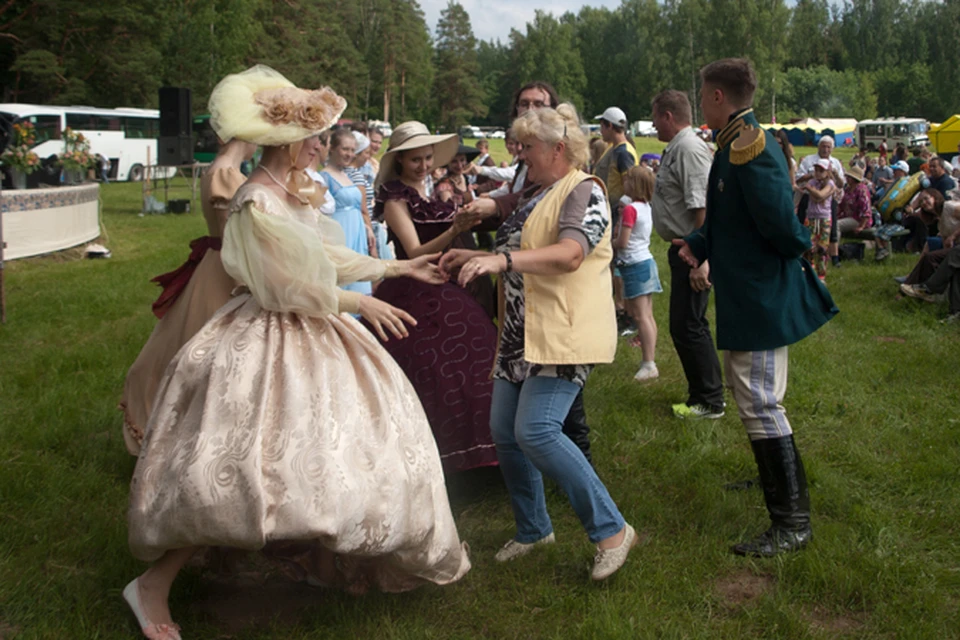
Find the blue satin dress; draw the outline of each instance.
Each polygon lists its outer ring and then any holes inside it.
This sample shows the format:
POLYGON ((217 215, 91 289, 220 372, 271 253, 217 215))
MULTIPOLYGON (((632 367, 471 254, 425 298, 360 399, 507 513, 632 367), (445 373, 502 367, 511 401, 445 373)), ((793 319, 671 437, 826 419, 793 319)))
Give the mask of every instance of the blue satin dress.
MULTIPOLYGON (((354 184, 347 186, 341 185, 329 172, 321 172, 336 203, 336 210, 332 217, 340 224, 346 237, 346 246, 354 251, 363 255, 369 255, 366 232, 361 210, 362 203, 365 196, 364 192, 354 184)), ((372 295, 372 286, 370 282, 357 282, 341 286, 344 290, 356 291, 366 295, 372 295)))

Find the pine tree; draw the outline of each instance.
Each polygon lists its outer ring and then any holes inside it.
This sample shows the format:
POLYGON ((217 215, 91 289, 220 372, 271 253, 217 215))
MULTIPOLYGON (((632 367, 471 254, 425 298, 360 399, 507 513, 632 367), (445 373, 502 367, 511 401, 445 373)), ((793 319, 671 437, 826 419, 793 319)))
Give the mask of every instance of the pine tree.
POLYGON ((351 24, 350 6, 345 6, 332 0, 264 0, 257 17, 263 26, 263 35, 250 49, 248 64, 263 63, 275 68, 297 86, 310 88, 328 85, 348 100, 347 116, 356 117, 362 109, 367 68, 361 56, 349 37, 347 25, 351 24))
POLYGON ((168 3, 167 19, 171 28, 163 52, 164 66, 162 80, 164 85, 186 87, 193 91, 192 102, 195 113, 205 113, 207 100, 213 88, 225 75, 242 70, 252 43, 262 37, 262 30, 254 15, 261 0, 173 0, 168 3))
POLYGON ((437 29, 437 39, 435 49, 435 68, 434 91, 436 97, 439 122, 447 131, 455 131, 459 125, 467 123, 471 117, 484 117, 489 110, 484 103, 483 90, 478 81, 480 70, 477 58, 476 43, 469 17, 462 5, 451 0, 441 14, 437 29))
POLYGON ((537 9, 533 23, 528 23, 520 52, 516 60, 521 82, 536 80, 546 81, 553 85, 563 99, 572 102, 580 111, 583 107, 583 98, 582 93, 586 87, 586 79, 581 58, 577 48, 576 33, 574 25, 575 18, 571 13, 558 20, 550 14, 537 9))

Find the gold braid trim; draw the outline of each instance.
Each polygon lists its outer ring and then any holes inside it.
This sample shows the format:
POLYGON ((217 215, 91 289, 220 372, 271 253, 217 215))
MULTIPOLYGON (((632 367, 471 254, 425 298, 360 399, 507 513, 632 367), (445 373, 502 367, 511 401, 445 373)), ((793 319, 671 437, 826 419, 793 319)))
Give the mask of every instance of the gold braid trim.
POLYGON ((765 132, 761 129, 749 126, 741 132, 737 139, 732 142, 730 149, 730 162, 735 165, 744 165, 756 158, 764 151, 766 142, 765 132))

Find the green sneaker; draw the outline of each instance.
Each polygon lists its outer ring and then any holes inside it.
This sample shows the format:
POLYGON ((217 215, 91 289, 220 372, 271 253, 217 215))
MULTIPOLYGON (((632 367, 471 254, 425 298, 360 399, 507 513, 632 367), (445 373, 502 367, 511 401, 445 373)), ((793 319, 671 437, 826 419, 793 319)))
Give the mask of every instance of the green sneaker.
POLYGON ((686 418, 717 419, 722 418, 725 414, 723 406, 716 407, 700 403, 692 405, 684 403, 672 405, 672 409, 675 416, 682 419, 686 418))

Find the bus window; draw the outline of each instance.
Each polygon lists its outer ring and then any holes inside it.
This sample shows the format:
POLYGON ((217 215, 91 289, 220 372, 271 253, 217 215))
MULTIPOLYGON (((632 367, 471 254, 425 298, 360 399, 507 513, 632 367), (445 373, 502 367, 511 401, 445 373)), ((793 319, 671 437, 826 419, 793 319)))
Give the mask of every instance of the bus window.
POLYGON ((139 117, 123 117, 123 130, 126 138, 145 139, 157 138, 158 119, 139 117))
POLYGON ((123 129, 126 138, 139 138, 137 139, 147 138, 146 131, 146 127, 147 119, 131 117, 125 117, 123 120, 123 129))
POLYGON ((66 126, 71 129, 78 130, 94 130, 94 116, 84 113, 66 113, 66 126))
POLYGON ((35 130, 36 144, 38 145, 50 140, 59 140, 61 137, 60 116, 53 115, 51 116, 29 116, 24 119, 34 124, 35 130))

